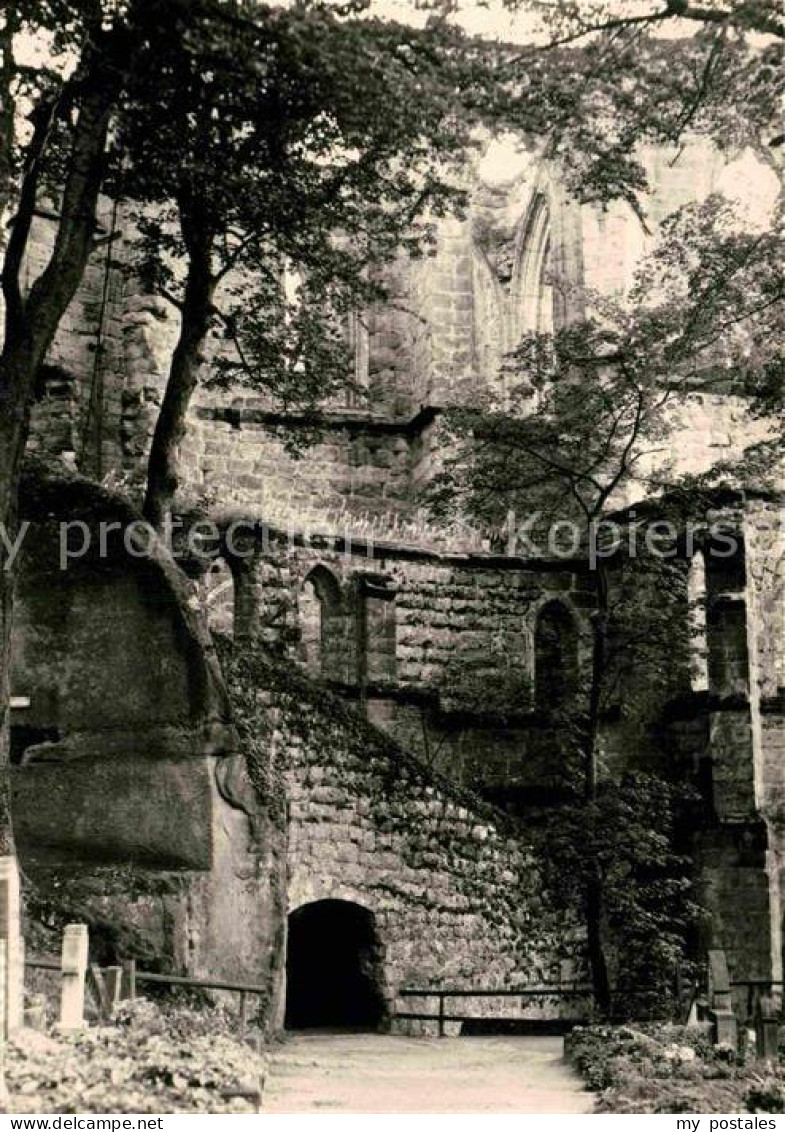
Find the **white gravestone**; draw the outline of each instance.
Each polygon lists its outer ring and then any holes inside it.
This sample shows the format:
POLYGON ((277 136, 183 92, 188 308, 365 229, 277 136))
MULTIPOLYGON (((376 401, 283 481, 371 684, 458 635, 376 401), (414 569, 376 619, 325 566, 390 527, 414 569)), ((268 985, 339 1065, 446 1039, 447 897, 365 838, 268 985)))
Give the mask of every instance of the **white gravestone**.
POLYGON ((84 1011, 85 983, 88 960, 89 939, 87 926, 83 924, 70 924, 65 927, 62 946, 61 969, 61 995, 60 1028, 66 1030, 80 1029, 84 1024, 84 1011))

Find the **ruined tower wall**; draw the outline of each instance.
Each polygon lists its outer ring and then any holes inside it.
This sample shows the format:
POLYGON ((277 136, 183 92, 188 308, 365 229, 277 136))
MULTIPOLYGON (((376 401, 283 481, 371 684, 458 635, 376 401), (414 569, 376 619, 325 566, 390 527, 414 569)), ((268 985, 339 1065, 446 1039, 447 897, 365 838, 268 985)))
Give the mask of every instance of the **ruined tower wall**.
MULTIPOLYGON (((292 460, 273 429, 267 401, 244 394, 198 392, 181 452, 184 500, 201 499, 283 514, 348 510, 385 519, 413 509, 416 492, 432 474, 440 455, 432 410, 469 390, 496 380, 497 365, 534 318, 532 239, 549 245, 556 323, 582 313, 578 289, 585 285, 607 295, 628 286, 634 266, 653 240, 660 220, 679 205, 719 190, 739 197, 753 215, 771 206, 775 175, 749 152, 724 155, 697 138, 678 154, 652 150, 642 155, 654 189, 645 203, 649 232, 625 204, 601 210, 575 204, 565 194, 556 172, 529 155, 506 153, 492 171, 479 161, 474 197, 466 219, 442 221, 435 256, 393 264, 388 273, 389 304, 360 314, 368 334, 360 375, 368 400, 329 406, 322 440, 292 460)), ((31 448, 68 455, 85 473, 140 482, 177 328, 177 312, 162 299, 145 295, 132 270, 128 208, 103 202, 101 229, 118 237, 97 250, 55 343, 33 420, 31 448)), ((735 455, 750 434, 742 403, 730 397, 695 395, 681 409, 667 456, 675 471, 702 471, 713 458, 735 455)), ((28 270, 31 278, 42 262, 54 231, 51 221, 39 219, 28 270)), ((274 422, 291 435, 299 429, 296 418, 274 422)))

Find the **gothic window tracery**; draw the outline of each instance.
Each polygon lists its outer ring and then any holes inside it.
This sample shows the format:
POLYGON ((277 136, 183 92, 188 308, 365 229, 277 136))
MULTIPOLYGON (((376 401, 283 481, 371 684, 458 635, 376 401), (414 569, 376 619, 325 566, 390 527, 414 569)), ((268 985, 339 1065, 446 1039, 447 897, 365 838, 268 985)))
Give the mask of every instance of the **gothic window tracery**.
POLYGON ((576 687, 578 672, 578 635, 576 623, 573 615, 563 602, 555 600, 548 602, 539 610, 534 635, 535 703, 538 710, 551 711, 565 705, 576 687))

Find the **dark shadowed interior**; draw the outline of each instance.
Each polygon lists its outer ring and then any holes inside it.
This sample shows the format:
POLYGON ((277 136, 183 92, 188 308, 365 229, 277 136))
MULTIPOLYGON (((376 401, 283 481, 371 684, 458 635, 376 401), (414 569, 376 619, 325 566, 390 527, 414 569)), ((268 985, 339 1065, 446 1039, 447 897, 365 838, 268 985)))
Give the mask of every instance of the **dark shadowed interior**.
POLYGON ((291 1029, 314 1028, 341 1028, 378 1029, 385 1015, 382 987, 380 946, 371 913, 357 904, 339 900, 322 900, 305 905, 290 914, 288 931, 286 1027, 291 1029))

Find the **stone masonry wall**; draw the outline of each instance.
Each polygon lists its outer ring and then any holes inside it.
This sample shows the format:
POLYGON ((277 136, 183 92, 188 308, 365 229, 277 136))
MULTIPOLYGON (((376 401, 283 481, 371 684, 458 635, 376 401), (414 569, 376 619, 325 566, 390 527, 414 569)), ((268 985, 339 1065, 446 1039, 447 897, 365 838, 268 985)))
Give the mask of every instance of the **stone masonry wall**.
MULTIPOLYGON (((341 642, 335 652, 322 642, 330 661, 321 678, 346 685, 343 693, 360 700, 369 720, 449 778, 521 812, 531 805, 552 804, 564 787, 561 741, 551 719, 538 713, 534 631, 539 610, 555 600, 571 613, 584 657, 591 600, 587 578, 573 567, 547 570, 485 553, 465 556, 415 553, 376 544, 371 559, 360 544, 351 553, 326 541, 275 547, 275 539, 238 573, 238 606, 257 616, 268 641, 297 659, 301 595, 305 581, 317 574, 331 579, 332 603, 326 623, 341 642), (373 651, 373 642, 359 636, 365 588, 386 595, 395 619, 394 632, 383 629, 391 652, 373 680, 358 659, 358 649, 373 651), (490 709, 497 692, 513 697, 500 723, 490 709)), ((780 953, 768 927, 778 921, 781 824, 769 820, 768 834, 759 814, 775 806, 782 790, 781 711, 777 697, 760 702, 753 642, 758 632, 770 685, 779 663, 779 641, 758 628, 779 617, 776 544, 778 533, 776 504, 753 505, 746 531, 747 560, 709 560, 709 698, 694 719, 690 764, 711 769, 708 803, 716 821, 697 845, 706 883, 706 902, 714 913, 715 939, 728 949, 737 974, 776 972, 780 953), (757 610, 762 603, 768 622, 757 610)), ((621 723, 606 725, 609 753, 622 749, 626 765, 635 766, 650 755, 662 762, 664 751, 651 749, 647 730, 617 736, 621 723)))
MULTIPOLYGON (((297 670, 272 660, 247 640, 237 661, 247 687, 255 687, 260 721, 266 720, 265 757, 284 778, 289 810, 288 888, 289 911, 325 898, 356 902, 373 914, 383 953, 384 994, 389 1014, 413 1008, 397 994, 402 988, 444 986, 501 988, 559 978, 559 956, 571 937, 569 928, 550 914, 532 858, 500 816, 405 753, 331 693, 308 682, 297 670)), ((471 1000, 478 1014, 501 1010, 500 1001, 471 1000)), ((262 770, 271 778, 269 762, 262 770)))
MULTIPOLYGON (((429 414, 419 414, 490 380, 503 352, 513 347, 525 322, 520 305, 532 299, 526 292, 527 230, 534 202, 541 199, 547 209, 556 321, 580 312, 574 289, 584 284, 604 292, 623 289, 651 239, 625 205, 614 205, 602 212, 570 202, 559 183, 558 171, 514 148, 492 173, 482 159, 473 172, 478 181, 467 218, 442 222, 435 254, 412 263, 396 262, 388 272, 390 301, 384 308, 363 312, 368 343, 367 403, 330 407, 323 440, 292 461, 259 406, 239 391, 236 398, 200 392, 192 408, 189 432, 181 452, 185 494, 270 511, 277 522, 283 513, 351 510, 388 518, 411 508, 414 494, 433 471, 440 452, 429 414)), ((114 475, 140 480, 177 330, 177 315, 165 301, 142 293, 122 237, 128 218, 104 201, 100 218, 103 231, 120 237, 96 251, 51 352, 34 416, 31 447, 68 456, 83 471, 97 476, 114 475)), ((725 191, 762 216, 771 204, 774 174, 750 153, 723 155, 696 138, 678 154, 655 151, 643 155, 654 186, 647 208, 652 231, 667 212, 713 191, 725 191)), ((713 458, 730 456, 746 438, 749 426, 739 401, 716 397, 692 397, 682 409, 671 451, 679 455, 677 471, 702 471, 713 458)), ((28 265, 29 279, 40 269, 51 241, 53 224, 39 220, 28 265)), ((281 423, 291 435, 301 427, 293 420, 281 423)))
POLYGON ((392 512, 410 509, 409 445, 405 429, 377 430, 358 421, 329 423, 318 440, 297 460, 287 454, 284 431, 278 434, 257 417, 264 415, 254 408, 254 399, 237 397, 231 402, 235 423, 222 419, 226 413, 203 404, 198 406, 181 454, 190 490, 208 501, 227 501, 269 521, 290 519, 304 528, 321 523, 339 526, 347 508, 356 516, 382 507, 392 512))
POLYGON ((351 552, 322 540, 309 547, 260 536, 249 557, 234 562, 238 632, 260 631, 268 642, 284 649, 292 660, 303 660, 301 641, 304 622, 312 617, 306 581, 320 574, 336 596, 323 613, 325 666, 316 674, 345 688, 347 695, 363 700, 368 718, 412 752, 437 766, 455 782, 500 793, 552 787, 564 772, 556 732, 537 711, 534 636, 540 610, 550 602, 558 602, 574 626, 579 650, 586 650, 591 592, 587 577, 566 564, 549 569, 480 553, 473 555, 405 554, 390 547, 353 543, 351 552))

